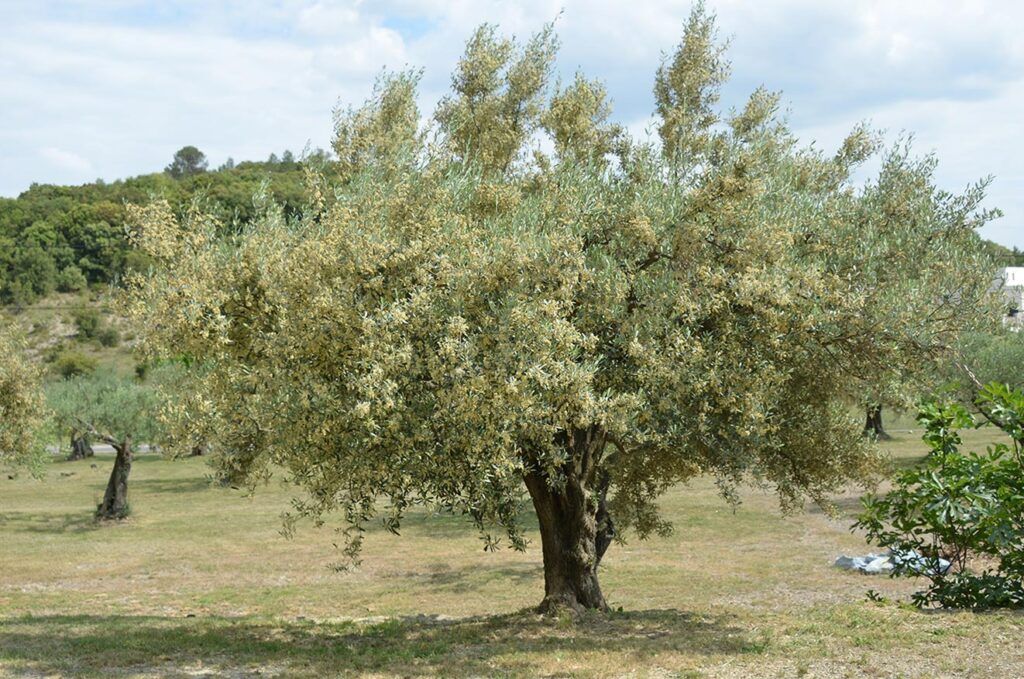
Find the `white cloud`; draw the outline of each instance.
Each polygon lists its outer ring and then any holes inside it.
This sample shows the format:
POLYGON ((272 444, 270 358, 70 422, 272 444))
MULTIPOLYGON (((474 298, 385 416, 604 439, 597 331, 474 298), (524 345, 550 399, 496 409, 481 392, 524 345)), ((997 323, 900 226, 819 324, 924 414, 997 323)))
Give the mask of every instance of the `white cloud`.
POLYGON ((362 22, 359 10, 354 4, 341 6, 323 2, 316 2, 299 10, 296 22, 297 27, 303 32, 321 36, 348 32, 359 27, 362 22))
MULTIPOLYGON (((522 38, 554 18, 562 43, 559 74, 569 78, 576 69, 605 80, 621 120, 642 131, 653 108, 651 86, 660 55, 678 43, 690 0, 523 0, 248 0, 155 2, 139 0, 4 0, 0 15, 7 27, 0 49, 0 141, 6 162, 0 166, 0 194, 15 194, 34 181, 83 181, 99 175, 109 179, 162 168, 178 146, 196 144, 217 164, 227 157, 259 158, 281 149, 328 145, 334 104, 361 102, 381 68, 424 67, 422 103, 426 112, 448 87, 449 74, 472 28, 487 20, 522 38), (39 149, 69 153, 93 166, 45 155, 39 149)), ((867 119, 892 131, 916 130, 919 149, 938 152, 942 184, 952 190, 988 173, 996 174, 991 203, 1002 206, 1008 216, 987 233, 1003 242, 1023 245, 1024 193, 1021 164, 1024 152, 1018 112, 1024 109, 1024 43, 1016 35, 1024 20, 1024 4, 998 0, 707 0, 718 15, 722 35, 730 38, 734 77, 723 93, 723 105, 736 107, 760 83, 784 92, 794 126, 805 140, 833 146, 858 120, 867 119)))
POLYGON ((57 148, 51 147, 43 147, 39 152, 42 157, 48 161, 58 169, 68 171, 80 175, 84 175, 93 172, 94 168, 90 161, 72 152, 57 148))

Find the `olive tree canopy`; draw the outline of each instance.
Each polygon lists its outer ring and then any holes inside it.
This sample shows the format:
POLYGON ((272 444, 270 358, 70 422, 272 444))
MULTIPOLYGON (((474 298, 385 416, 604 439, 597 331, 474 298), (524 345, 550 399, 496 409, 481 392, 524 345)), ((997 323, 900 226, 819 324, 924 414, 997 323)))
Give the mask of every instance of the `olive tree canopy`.
POLYGON ((25 354, 24 344, 13 327, 0 317, 0 463, 27 467, 34 471, 39 471, 43 450, 39 437, 45 418, 45 409, 38 368, 29 361, 25 354))
POLYGON ((296 502, 297 515, 342 514, 354 552, 365 523, 378 513, 396 531, 407 508, 421 503, 467 513, 495 546, 505 535, 515 548, 525 547, 520 512, 528 496, 539 520, 545 570, 545 607, 605 608, 596 569, 611 539, 628 528, 641 536, 668 529, 655 501, 667 488, 701 474, 714 475, 727 497, 744 481, 768 484, 789 508, 870 474, 876 457, 848 408, 873 385, 902 384, 941 355, 990 285, 975 231, 988 215, 978 210, 984 183, 955 196, 934 187, 932 158, 916 159, 903 142, 882 154, 879 177, 857 189, 850 174, 880 146, 868 129, 855 129, 834 156, 800 145, 777 112, 779 96, 759 89, 742 110, 722 114, 715 105, 728 69, 710 18, 699 6, 654 80, 660 138, 655 144, 631 139, 612 123, 604 87, 580 75, 568 84, 551 82, 557 40, 548 28, 521 46, 485 26, 474 34, 428 129, 417 128, 416 73, 384 76, 366 106, 338 114, 340 179, 310 176, 308 207, 295 221, 271 203, 239 233, 224 238, 215 219, 196 207, 179 219, 161 202, 134 210, 134 241, 160 264, 150 277, 133 281, 128 302, 153 357, 189 356, 195 367, 195 393, 173 418, 215 443, 225 472, 251 481, 280 468, 304 493, 296 502))

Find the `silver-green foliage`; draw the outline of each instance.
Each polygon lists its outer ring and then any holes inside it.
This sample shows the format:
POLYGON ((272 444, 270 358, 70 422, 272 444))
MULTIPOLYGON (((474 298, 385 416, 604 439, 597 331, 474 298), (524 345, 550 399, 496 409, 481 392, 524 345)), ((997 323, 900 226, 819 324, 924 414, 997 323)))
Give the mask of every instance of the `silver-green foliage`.
POLYGON ((308 207, 296 221, 270 203, 240 234, 224 240, 215 218, 195 208, 179 219, 162 202, 135 210, 133 240, 160 264, 151 278, 134 280, 127 306, 152 357, 187 356, 203 369, 172 419, 216 437, 222 466, 239 477, 258 478, 279 467, 305 492, 296 509, 315 518, 340 508, 357 546, 359 527, 385 503, 388 526, 396 527, 408 506, 425 502, 466 511, 484 528, 497 523, 521 547, 519 518, 524 476, 537 475, 555 489, 573 481, 592 494, 607 473, 614 521, 643 535, 666 527, 653 502, 667 487, 705 473, 715 476, 728 496, 741 481, 765 482, 791 507, 870 474, 876 457, 846 405, 872 387, 897 389, 938 359, 972 317, 989 284, 975 231, 989 215, 978 210, 984 183, 956 196, 935 187, 933 157, 915 158, 903 142, 882 154, 880 176, 858 189, 852 172, 879 150, 879 139, 864 127, 854 130, 834 156, 800 145, 778 112, 778 97, 759 89, 743 110, 721 114, 715 104, 727 69, 709 17, 698 7, 675 54, 666 59, 655 80, 660 144, 632 140, 611 122, 603 88, 583 78, 549 91, 556 41, 547 28, 521 48, 486 26, 474 35, 428 131, 416 132, 415 75, 384 78, 367 106, 340 115, 341 183, 311 175, 308 207), (557 152, 549 157, 531 143, 537 134, 550 134, 557 152))
POLYGON ((153 443, 161 431, 158 417, 163 401, 152 385, 101 371, 92 374, 73 377, 49 384, 46 390, 46 396, 58 430, 83 432, 112 445, 119 446, 125 443, 153 443))
MULTIPOLYGON (((963 337, 959 347, 959 358, 963 365, 968 368, 979 382, 986 384, 996 382, 1019 388, 1024 387, 1024 332, 1007 329, 986 333, 969 333, 963 337)), ((962 381, 970 383, 969 379, 960 374, 956 376, 962 381)))
POLYGON ((29 360, 23 339, 4 318, 0 317, 0 463, 26 467, 35 473, 41 473, 44 450, 40 436, 45 423, 46 412, 41 385, 41 376, 39 368, 29 360))

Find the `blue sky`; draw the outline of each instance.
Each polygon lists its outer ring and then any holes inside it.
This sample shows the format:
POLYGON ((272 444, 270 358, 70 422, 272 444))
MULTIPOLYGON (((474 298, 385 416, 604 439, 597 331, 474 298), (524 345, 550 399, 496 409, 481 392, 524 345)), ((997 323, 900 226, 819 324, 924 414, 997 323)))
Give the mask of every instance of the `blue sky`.
MULTIPOLYGON (((364 100, 380 68, 422 67, 424 111, 444 93, 465 38, 482 21, 496 22, 507 32, 524 37, 555 17, 562 45, 558 71, 567 79, 578 69, 606 81, 618 119, 640 135, 648 126, 653 105, 650 85, 661 55, 678 43, 689 0, 527 0, 523 2, 480 0, 387 0, 372 2, 293 0, 87 0, 0 0, 0 18, 5 28, 0 55, 0 195, 16 195, 34 182, 81 183, 100 177, 108 180, 161 169, 177 148, 191 143, 205 151, 214 166, 226 159, 263 159, 273 152, 329 145, 333 108, 364 100)), ((707 0, 730 44, 734 76, 723 93, 724 106, 737 106, 760 84, 783 92, 793 126, 804 141, 832 150, 853 125, 866 119, 893 139, 902 131, 914 132, 918 152, 937 152, 942 187, 955 191, 984 175, 995 175, 988 204, 1002 208, 1006 216, 986 228, 985 235, 999 242, 1024 247, 1024 45, 1017 35, 1024 22, 1024 2, 1001 0, 707 0)))

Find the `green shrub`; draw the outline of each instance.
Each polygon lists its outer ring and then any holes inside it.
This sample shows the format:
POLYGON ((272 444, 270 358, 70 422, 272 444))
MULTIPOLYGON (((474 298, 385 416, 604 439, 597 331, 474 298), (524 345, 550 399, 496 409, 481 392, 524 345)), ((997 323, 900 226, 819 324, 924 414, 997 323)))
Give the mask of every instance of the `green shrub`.
POLYGON ((53 344, 43 349, 42 354, 43 361, 48 364, 52 364, 67 351, 67 343, 63 340, 58 340, 53 344))
POLYGON ((87 288, 88 282, 82 271, 77 266, 71 265, 66 267, 57 274, 57 289, 62 292, 77 292, 87 288))
POLYGON ((11 295, 15 302, 31 303, 55 290, 57 283, 57 270, 52 256, 37 244, 15 253, 11 262, 11 269, 14 274, 14 279, 10 286, 11 295))
POLYGON ((145 275, 151 269, 154 264, 154 260, 147 255, 137 250, 129 250, 124 257, 122 268, 123 273, 128 274, 132 273, 145 275))
POLYGON ((924 439, 931 451, 921 467, 902 472, 896 479, 894 489, 884 497, 870 497, 865 500, 865 509, 855 526, 866 530, 869 541, 904 555, 914 552, 923 559, 894 559, 893 576, 925 577, 930 584, 911 598, 920 607, 969 608, 1024 607, 1024 392, 994 383, 983 389, 977 403, 989 426, 996 425, 1010 437, 1011 444, 999 443, 989 447, 985 453, 962 453, 959 429, 973 425, 973 419, 964 407, 955 403, 927 403, 921 409, 918 419, 926 428, 924 439), (948 570, 940 568, 939 558, 952 562, 948 570))
POLYGON ((102 326, 102 319, 98 311, 94 309, 79 309, 74 314, 74 321, 77 331, 78 338, 84 340, 88 340, 96 338, 102 326))
POLYGON ((8 284, 5 295, 12 305, 17 308, 21 309, 34 303, 39 298, 39 294, 35 292, 32 286, 21 279, 15 279, 8 284))
POLYGON ((96 338, 103 347, 114 347, 118 346, 121 340, 120 332, 114 326, 106 326, 97 333, 96 338))
POLYGON ((135 365, 134 371, 136 378, 140 381, 145 381, 148 375, 150 367, 149 363, 145 362, 140 362, 135 365))
POLYGON ((93 373, 97 366, 97 361, 93 358, 76 351, 65 351, 57 356, 53 363, 53 368, 55 372, 65 379, 93 373))

